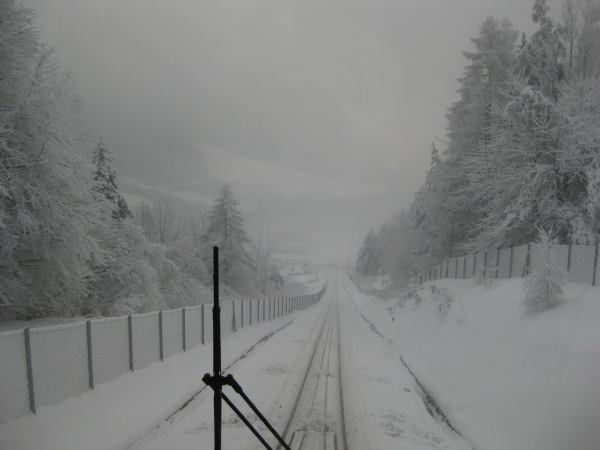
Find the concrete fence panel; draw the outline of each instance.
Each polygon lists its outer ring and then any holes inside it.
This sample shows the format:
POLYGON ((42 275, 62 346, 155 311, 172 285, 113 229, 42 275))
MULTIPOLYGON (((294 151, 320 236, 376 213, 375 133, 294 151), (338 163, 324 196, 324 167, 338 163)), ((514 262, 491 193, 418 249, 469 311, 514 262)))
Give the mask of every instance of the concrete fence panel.
POLYGON ((464 263, 465 257, 463 256, 461 257, 457 257, 457 273, 456 278, 461 279, 464 277, 464 263))
POLYGON ((569 258, 569 245, 552 245, 551 248, 552 253, 555 263, 562 267, 566 272, 569 258))
POLYGON ((177 309, 173 310, 163 311, 163 343, 164 359, 165 359, 183 350, 183 340, 182 309, 177 309))
POLYGON ((496 273, 498 278, 502 279, 509 278, 509 275, 511 267, 511 252, 512 252, 511 248, 500 249, 497 271, 496 273))
POLYGON ((229 336, 233 331, 233 320, 234 316, 233 303, 232 301, 225 301, 221 303, 221 336, 224 337, 229 336))
POLYGON ((201 344, 201 306, 197 306, 193 307, 185 307, 185 321, 186 349, 189 349, 201 344))
POLYGON ((513 255, 512 272, 511 277, 521 277, 523 274, 528 254, 528 248, 527 244, 522 246, 516 247, 513 248, 513 255))
POLYGON ((467 279, 472 278, 474 273, 474 255, 468 255, 464 257, 467 259, 466 260, 465 269, 465 277, 463 278, 467 279))
POLYGON ((570 281, 592 283, 593 278, 593 274, 595 254, 595 246, 572 246, 571 255, 571 261, 569 277, 570 281))
POLYGON ((0 363, 0 418, 11 419, 18 417, 25 414, 30 410, 27 369, 24 336, 24 330, 16 330, 2 333, 0 341, 0 355, 2 355, 2 360, 0 363))
POLYGON ((212 318, 213 312, 213 303, 203 305, 204 311, 204 340, 205 344, 211 343, 213 340, 213 322, 212 318))
POLYGON ((30 329, 33 381, 36 407, 58 403, 67 398, 78 395, 89 388, 89 376, 87 338, 87 330, 85 321, 72 324, 52 327, 30 329))
MULTIPOLYGON (((132 315, 132 346, 133 366, 134 370, 138 370, 147 366, 156 361, 160 361, 160 340, 158 312, 151 312, 149 313, 132 315)), ((163 313, 163 321, 164 319, 164 311, 163 313)))
POLYGON ((96 384, 112 380, 116 378, 123 373, 129 370, 129 347, 124 344, 128 342, 128 321, 126 316, 120 317, 100 319, 91 322, 92 361, 94 383, 96 384))
POLYGON ((475 277, 482 277, 484 273, 485 253, 479 253, 474 255, 475 263, 474 261, 475 271, 475 277))

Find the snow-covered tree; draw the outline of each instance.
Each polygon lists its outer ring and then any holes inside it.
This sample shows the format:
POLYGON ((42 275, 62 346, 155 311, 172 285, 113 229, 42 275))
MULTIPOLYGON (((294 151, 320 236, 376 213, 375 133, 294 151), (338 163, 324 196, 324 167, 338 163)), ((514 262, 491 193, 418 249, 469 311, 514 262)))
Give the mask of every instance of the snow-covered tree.
POLYGON ((595 0, 564 0, 562 7, 562 22, 557 25, 557 30, 565 48, 566 55, 565 60, 566 78, 579 77, 596 77, 600 72, 600 4, 595 0))
POLYGON ((503 113, 501 124, 493 133, 493 142, 485 153, 480 152, 470 160, 471 193, 475 200, 484 203, 485 218, 478 224, 475 249, 493 248, 530 242, 537 238, 537 229, 554 229, 560 243, 594 244, 600 235, 600 85, 598 79, 585 78, 562 85, 557 104, 521 80, 515 80, 509 93, 509 102, 503 113))
POLYGON ((470 181, 465 161, 480 149, 484 149, 491 141, 490 131, 497 121, 494 111, 506 101, 502 94, 516 61, 515 45, 518 35, 508 20, 499 21, 489 16, 481 25, 478 37, 471 39, 475 51, 462 53, 467 61, 459 89, 460 99, 452 105, 447 114, 448 125, 447 146, 440 159, 436 146, 432 145, 432 163, 424 185, 416 194, 411 210, 420 245, 418 249, 420 268, 436 263, 449 255, 451 246, 457 248, 468 240, 475 224, 481 217, 478 204, 467 191, 470 181))
POLYGON ((537 91, 541 92, 544 96, 552 100, 557 100, 561 81, 566 78, 565 63, 567 50, 561 37, 560 29, 555 27, 551 19, 548 15, 549 7, 546 0, 536 0, 533 9, 532 18, 535 23, 539 23, 539 30, 531 36, 530 40, 523 45, 519 52, 517 64, 517 72, 530 85, 537 91))
POLYGON ((284 284, 284 280, 280 273, 280 269, 279 268, 276 264, 273 264, 270 269, 269 272, 268 280, 273 283, 276 289, 278 289, 282 288, 284 284))
POLYGON ((540 237, 538 246, 541 251, 538 260, 539 267, 534 267, 533 270, 524 281, 524 288, 526 295, 524 301, 524 305, 526 313, 537 313, 557 306, 565 300, 564 287, 566 280, 566 271, 555 262, 552 252, 552 248, 553 241, 550 237, 548 232, 540 229, 540 237))
POLYGON ((403 210, 393 214, 381 227, 377 235, 377 243, 379 247, 380 262, 386 275, 389 276, 393 284, 397 287, 403 287, 413 274, 420 270, 429 267, 419 267, 419 263, 417 257, 420 247, 417 243, 417 232, 413 229, 410 215, 408 211, 403 210))
POLYGON ((118 172, 110 167, 109 162, 114 160, 109 149, 106 146, 102 138, 93 153, 93 161, 95 168, 93 175, 93 179, 95 183, 92 194, 98 200, 102 200, 106 199, 114 205, 112 213, 112 217, 116 220, 121 220, 129 217, 133 217, 133 213, 129 207, 125 199, 119 191, 116 182, 118 176, 118 172))
POLYGON ((205 259, 207 267, 212 267, 212 246, 219 246, 219 274, 222 282, 240 293, 250 292, 252 288, 251 282, 254 274, 254 263, 244 247, 251 242, 244 228, 244 222, 242 214, 238 208, 238 201, 234 199, 232 190, 226 183, 219 192, 219 196, 211 210, 207 220, 207 224, 203 238, 203 243, 205 247, 205 259))
POLYGON ((90 282, 95 276, 92 267, 102 262, 104 255, 91 231, 101 220, 99 210, 92 198, 92 166, 80 135, 79 103, 73 89, 71 76, 61 70, 51 51, 39 44, 38 35, 32 24, 32 12, 10 0, 0 2, 0 154, 0 305, 12 305, 25 318, 59 314, 64 315, 77 314, 90 290, 90 282))
POLYGON ((356 270, 361 274, 367 276, 377 275, 381 267, 379 259, 379 248, 377 242, 377 236, 373 230, 371 229, 366 236, 361 247, 356 263, 356 270))

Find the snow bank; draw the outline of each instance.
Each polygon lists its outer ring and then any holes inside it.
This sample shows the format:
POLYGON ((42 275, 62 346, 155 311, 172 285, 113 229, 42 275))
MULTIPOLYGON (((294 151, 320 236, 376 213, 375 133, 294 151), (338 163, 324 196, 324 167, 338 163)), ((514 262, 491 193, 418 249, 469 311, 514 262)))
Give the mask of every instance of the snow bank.
POLYGON ((497 280, 489 290, 471 280, 450 280, 427 282, 417 290, 417 295, 402 304, 397 299, 384 303, 369 296, 361 296, 355 288, 353 295, 360 311, 397 345, 410 368, 433 396, 452 422, 477 450, 533 449, 558 450, 569 448, 598 450, 600 443, 600 288, 582 284, 566 283, 567 302, 554 309, 534 315, 523 314, 523 279, 497 280))

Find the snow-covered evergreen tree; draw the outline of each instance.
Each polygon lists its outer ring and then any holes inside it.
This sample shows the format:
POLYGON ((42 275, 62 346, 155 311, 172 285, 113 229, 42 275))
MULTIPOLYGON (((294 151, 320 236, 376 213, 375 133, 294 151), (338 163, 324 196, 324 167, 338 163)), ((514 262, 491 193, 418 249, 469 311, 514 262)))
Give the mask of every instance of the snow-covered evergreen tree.
POLYGON ((103 200, 105 199, 114 204, 112 216, 115 220, 121 220, 129 217, 133 217, 133 213, 129 207, 125 199, 119 191, 116 182, 118 176, 118 172, 110 167, 109 162, 115 160, 110 151, 106 146, 102 138, 93 153, 93 161, 95 168, 93 175, 93 179, 95 183, 92 194, 96 200, 103 200))
POLYGON ((525 280, 524 285, 525 294, 524 305, 526 313, 537 313, 557 306, 565 300, 564 287, 566 280, 566 271, 555 262, 551 248, 553 241, 548 233, 540 229, 539 248, 541 252, 538 259, 538 267, 534 267, 533 270, 525 280))
POLYGON ((377 242, 377 236, 373 230, 371 229, 366 236, 359 252, 356 263, 356 269, 361 275, 370 276, 376 275, 379 273, 381 266, 379 259, 379 248, 377 242))
POLYGON ((275 264, 273 264, 270 269, 269 271, 268 280, 273 283, 273 284, 277 290, 278 289, 282 288, 284 284, 284 280, 280 273, 279 267, 275 264))
POLYGON ((531 36, 530 40, 523 45, 519 52, 517 64, 517 74, 526 79, 528 84, 551 100, 557 100, 561 81, 566 78, 565 63, 567 50, 560 35, 560 29, 554 26, 553 22, 548 15, 549 7, 546 0, 535 0, 532 16, 534 23, 539 23, 539 30, 531 36))
POLYGON ((408 211, 404 210, 393 214, 381 227, 377 234, 377 242, 379 249, 379 258, 384 272, 392 280, 394 287, 403 288, 412 275, 421 269, 418 265, 417 257, 420 247, 417 243, 417 233, 412 227, 411 218, 408 211))
POLYGON ((205 258, 206 266, 212 268, 212 246, 219 246, 219 272, 221 281, 241 294, 252 291, 252 282, 254 271, 254 263, 244 247, 251 242, 244 228, 244 222, 242 214, 238 208, 238 201, 234 199, 232 190, 226 183, 219 192, 219 196, 211 210, 207 220, 207 224, 203 238, 203 243, 205 247, 205 258))
POLYGON ((462 53, 468 61, 463 76, 460 80, 460 99, 448 110, 448 137, 447 146, 440 158, 434 145, 432 149, 432 164, 423 187, 417 192, 411 210, 415 227, 418 231, 420 269, 427 267, 447 257, 451 246, 457 248, 469 239, 474 226, 481 217, 479 207, 467 190, 470 181, 465 161, 480 149, 484 149, 491 141, 490 131, 496 122, 495 110, 506 101, 502 95, 516 60, 515 45, 518 35, 508 20, 499 21, 489 16, 481 25, 478 37, 471 39, 476 50, 462 53))

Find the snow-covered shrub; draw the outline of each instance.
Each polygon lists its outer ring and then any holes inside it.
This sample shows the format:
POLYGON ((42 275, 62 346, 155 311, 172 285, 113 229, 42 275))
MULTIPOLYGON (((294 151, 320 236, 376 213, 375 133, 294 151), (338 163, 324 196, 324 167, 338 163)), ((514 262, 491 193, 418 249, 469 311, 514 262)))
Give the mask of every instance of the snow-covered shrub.
POLYGON ((406 295, 409 298, 414 296, 417 292, 418 286, 416 282, 416 278, 415 277, 411 277, 408 284, 407 288, 406 295))
POLYGON ((539 241, 541 254, 539 260, 539 267, 534 267, 533 270, 524 282, 524 288, 526 295, 524 302, 525 311, 528 313, 537 313, 555 307, 565 300, 564 287, 566 279, 566 271, 555 262, 551 248, 553 241, 547 232, 540 230, 540 237, 539 241))
POLYGON ((495 269, 488 269, 486 268, 485 272, 478 273, 475 277, 475 283, 479 285, 483 285, 487 289, 492 289, 495 277, 496 271, 495 269))

